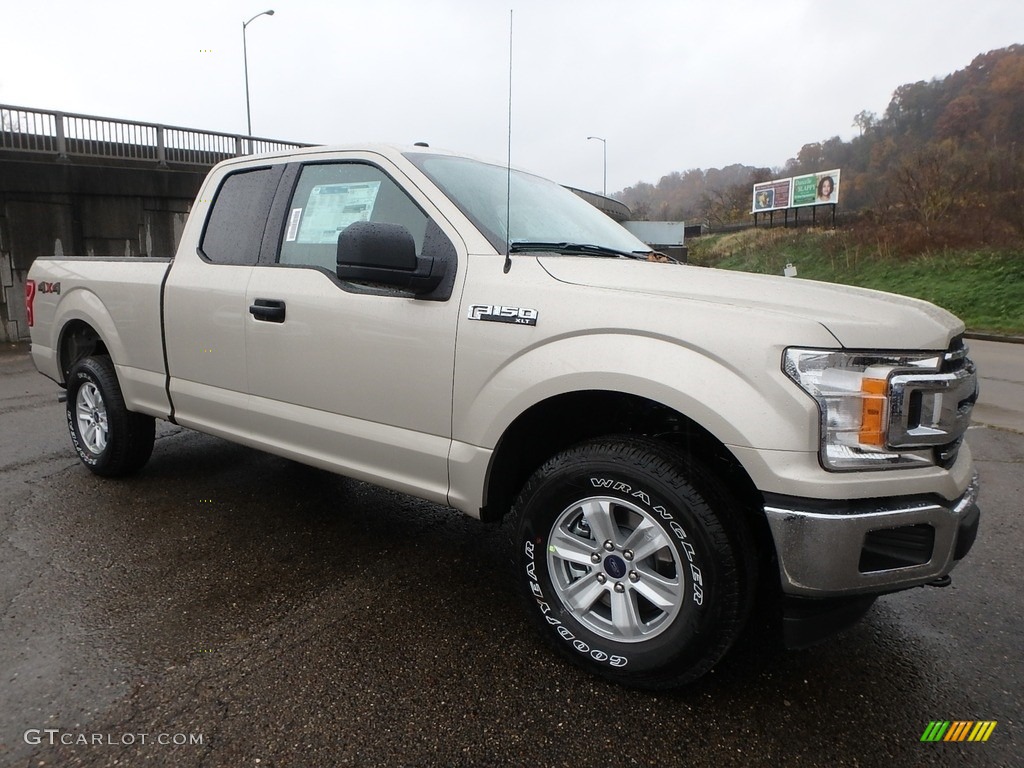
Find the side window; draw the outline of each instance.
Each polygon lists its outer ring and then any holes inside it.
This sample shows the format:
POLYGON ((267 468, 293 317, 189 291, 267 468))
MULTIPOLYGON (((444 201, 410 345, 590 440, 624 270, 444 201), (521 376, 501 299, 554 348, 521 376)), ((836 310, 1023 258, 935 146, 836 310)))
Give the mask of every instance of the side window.
POLYGON ((284 166, 278 166, 236 172, 225 177, 216 194, 207 221, 200 246, 201 253, 212 262, 221 264, 256 265, 272 201, 284 166))
POLYGON ((335 163, 304 166, 290 204, 279 260, 279 264, 315 266, 335 272, 338 235, 357 220, 403 225, 412 235, 416 244, 417 254, 421 256, 428 219, 426 215, 391 178, 378 168, 364 163, 335 163))

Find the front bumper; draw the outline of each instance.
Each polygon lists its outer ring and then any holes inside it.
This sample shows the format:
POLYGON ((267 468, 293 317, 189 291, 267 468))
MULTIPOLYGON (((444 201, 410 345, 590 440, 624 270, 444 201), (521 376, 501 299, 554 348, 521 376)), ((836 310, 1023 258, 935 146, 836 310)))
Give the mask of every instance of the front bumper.
POLYGON ((810 500, 767 494, 764 508, 777 551, 782 589, 785 595, 824 598, 887 593, 929 583, 945 577, 970 548, 976 535, 980 514, 977 504, 978 479, 975 473, 965 493, 951 503, 931 497, 856 500, 843 502, 810 500))

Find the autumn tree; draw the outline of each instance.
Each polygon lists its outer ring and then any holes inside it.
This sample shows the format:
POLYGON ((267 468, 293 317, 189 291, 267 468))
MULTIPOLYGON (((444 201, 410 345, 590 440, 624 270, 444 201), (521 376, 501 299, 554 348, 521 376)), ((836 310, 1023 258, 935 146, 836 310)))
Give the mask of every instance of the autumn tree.
POLYGON ((872 127, 876 125, 878 119, 876 114, 867 110, 863 110, 854 116, 853 126, 858 128, 860 132, 860 136, 864 136, 872 127))
POLYGON ((930 232, 934 223, 968 206, 977 171, 959 149, 953 140, 948 139, 940 143, 929 143, 899 161, 893 174, 894 188, 904 206, 923 224, 926 232, 930 232))

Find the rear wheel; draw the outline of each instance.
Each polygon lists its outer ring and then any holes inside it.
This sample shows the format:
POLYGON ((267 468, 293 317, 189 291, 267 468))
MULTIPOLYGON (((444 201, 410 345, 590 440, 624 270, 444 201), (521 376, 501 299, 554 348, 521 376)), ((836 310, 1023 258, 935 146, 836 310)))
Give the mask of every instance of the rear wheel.
POLYGON ((593 440, 557 455, 536 472, 518 498, 517 574, 535 623, 561 654, 598 675, 637 687, 664 688, 681 685, 704 674, 725 654, 741 631, 751 603, 754 561, 748 530, 725 490, 695 462, 668 446, 642 437, 593 440))
POLYGON ((152 452, 155 436, 155 418, 127 410, 111 359, 106 355, 84 358, 75 363, 68 377, 67 394, 67 419, 72 441, 81 461, 94 473, 104 476, 121 476, 138 471, 148 460, 152 452))

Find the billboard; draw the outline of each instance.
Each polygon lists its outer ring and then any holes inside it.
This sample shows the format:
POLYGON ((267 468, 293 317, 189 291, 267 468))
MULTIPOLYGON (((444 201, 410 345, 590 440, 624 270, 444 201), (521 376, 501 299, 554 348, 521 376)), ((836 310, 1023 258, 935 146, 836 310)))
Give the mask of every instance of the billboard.
POLYGON ((752 204, 751 213, 755 214, 760 213, 808 206, 838 203, 839 193, 840 169, 834 169, 828 171, 759 183, 753 186, 752 204))
POLYGON ((755 184, 753 188, 752 213, 768 212, 774 210, 783 210, 790 207, 791 187, 792 179, 783 179, 755 184))
POLYGON ((824 204, 837 204, 839 196, 840 169, 834 169, 828 171, 794 177, 792 181, 792 196, 791 207, 800 207, 824 204))

